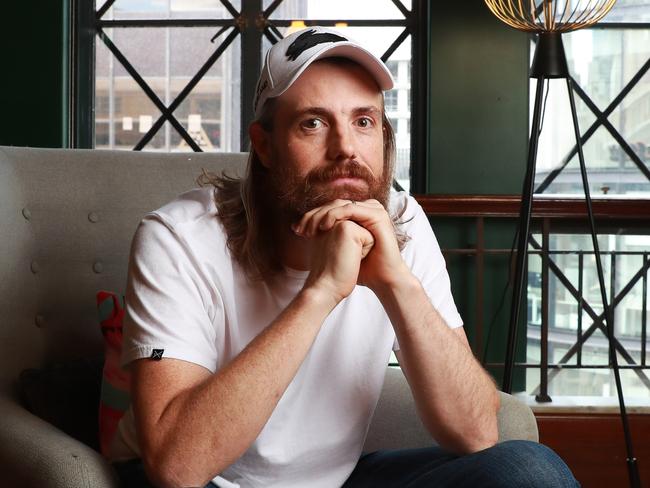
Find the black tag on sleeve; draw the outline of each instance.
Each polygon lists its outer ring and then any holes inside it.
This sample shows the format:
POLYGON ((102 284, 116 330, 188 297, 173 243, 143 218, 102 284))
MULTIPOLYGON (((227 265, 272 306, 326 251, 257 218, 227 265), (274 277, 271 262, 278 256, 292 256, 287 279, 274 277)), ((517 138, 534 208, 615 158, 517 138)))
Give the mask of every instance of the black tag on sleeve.
POLYGON ((154 349, 153 348, 152 353, 150 358, 153 360, 161 360, 163 357, 164 349, 154 349))

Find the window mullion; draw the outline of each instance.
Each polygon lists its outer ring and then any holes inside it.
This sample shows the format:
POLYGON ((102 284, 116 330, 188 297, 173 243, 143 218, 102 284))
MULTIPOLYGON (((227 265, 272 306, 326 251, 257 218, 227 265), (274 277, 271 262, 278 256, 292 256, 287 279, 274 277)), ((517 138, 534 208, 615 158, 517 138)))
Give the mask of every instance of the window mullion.
POLYGON ((261 70, 262 30, 258 27, 259 16, 263 14, 262 0, 242 0, 242 17, 245 21, 241 38, 241 113, 240 142, 242 151, 247 150, 249 145, 248 128, 253 119, 253 103, 255 95, 257 77, 261 70))
POLYGON ((410 102, 411 116, 411 160, 410 191, 415 194, 423 194, 427 192, 428 184, 427 168, 430 160, 429 136, 428 132, 429 128, 428 120, 429 106, 421 101, 429 101, 430 84, 429 67, 430 6, 428 1, 414 1, 412 13, 409 18, 410 30, 418 35, 412 35, 411 52, 411 98, 410 102))
POLYGON ((72 53, 70 67, 70 93, 72 93, 70 111, 70 126, 69 147, 74 148, 94 148, 94 111, 95 99, 94 95, 95 69, 95 16, 94 3, 77 0, 73 0, 71 4, 72 22, 72 53))

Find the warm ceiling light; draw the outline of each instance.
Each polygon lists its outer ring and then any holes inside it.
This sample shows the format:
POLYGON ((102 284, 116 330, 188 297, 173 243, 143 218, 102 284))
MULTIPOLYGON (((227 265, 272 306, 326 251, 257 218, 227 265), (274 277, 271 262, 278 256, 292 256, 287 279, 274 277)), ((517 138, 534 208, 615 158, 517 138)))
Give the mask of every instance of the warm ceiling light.
POLYGON ((303 29, 306 27, 305 22, 302 20, 292 20, 290 25, 284 35, 287 36, 293 33, 303 29))

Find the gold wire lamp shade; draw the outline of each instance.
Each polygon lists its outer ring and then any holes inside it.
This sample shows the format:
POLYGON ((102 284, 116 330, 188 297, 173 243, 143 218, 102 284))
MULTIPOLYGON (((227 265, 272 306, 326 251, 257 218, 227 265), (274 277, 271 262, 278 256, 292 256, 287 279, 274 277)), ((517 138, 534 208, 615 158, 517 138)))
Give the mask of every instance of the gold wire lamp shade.
POLYGON ((486 5, 499 20, 520 31, 540 33, 545 32, 568 32, 592 25, 601 20, 611 9, 617 0, 544 0, 539 3, 533 0, 485 0, 486 5))
POLYGON ((536 78, 569 78, 569 72, 561 37, 562 33, 569 32, 595 24, 603 18, 615 4, 616 0, 541 0, 485 0, 486 5, 497 18, 506 24, 520 31, 538 34, 538 41, 534 59, 531 68, 531 77, 536 78))

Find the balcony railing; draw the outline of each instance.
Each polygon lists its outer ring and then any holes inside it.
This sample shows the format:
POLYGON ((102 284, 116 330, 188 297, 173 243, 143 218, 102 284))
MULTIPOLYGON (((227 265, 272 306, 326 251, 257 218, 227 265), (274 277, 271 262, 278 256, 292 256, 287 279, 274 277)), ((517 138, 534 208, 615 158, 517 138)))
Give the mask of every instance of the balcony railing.
MULTIPOLYGON (((603 362, 586 361, 583 355, 586 342, 603 350, 608 349, 599 293, 590 294, 585 291, 585 273, 590 271, 593 254, 590 245, 588 249, 553 249, 550 244, 552 235, 588 234, 587 210, 583 199, 570 198, 535 197, 532 211, 532 233, 529 243, 529 292, 539 289, 539 296, 529 296, 529 304, 541 301, 541 320, 527 320, 527 344, 540 344, 540 361, 515 362, 516 367, 539 369, 539 385, 529 390, 540 399, 548 398, 549 384, 562 369, 605 369, 610 367, 609 354, 603 362), (550 308, 560 305, 574 309, 570 323, 557 327, 549 313, 550 308), (564 304, 553 303, 550 293, 551 277, 563 287, 572 303, 564 304), (530 265, 534 255, 539 257, 541 271, 539 283, 530 285, 530 265), (559 359, 549 358, 549 343, 562 346, 564 352, 559 359), (570 277, 567 269, 562 268, 562 260, 577 260, 570 277), (602 339, 596 337, 597 330, 603 333, 602 339)), ((512 220, 513 231, 519 214, 520 200, 519 196, 444 196, 423 195, 415 197, 432 220, 451 218, 474 220, 475 243, 459 248, 443 248, 443 253, 447 259, 457 255, 473 257, 475 269, 475 310, 473 350, 486 367, 503 367, 503 362, 486 362, 482 354, 485 346, 486 324, 484 316, 486 257, 492 255, 510 256, 511 263, 516 253, 512 248, 486 248, 486 222, 490 219, 512 220)), ((609 284, 608 297, 614 318, 621 310, 623 301, 635 286, 641 288, 640 309, 640 336, 632 337, 614 323, 614 348, 619 355, 621 368, 632 370, 649 391, 647 351, 648 295, 648 270, 650 266, 650 243, 642 250, 608 250, 601 252, 601 258, 609 271, 609 284), (632 258, 641 264, 632 270, 627 269, 624 281, 616 270, 623 259, 628 269, 632 258)), ((650 236, 650 201, 616 198, 594 200, 593 207, 599 236, 628 234, 650 236)))

